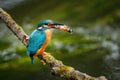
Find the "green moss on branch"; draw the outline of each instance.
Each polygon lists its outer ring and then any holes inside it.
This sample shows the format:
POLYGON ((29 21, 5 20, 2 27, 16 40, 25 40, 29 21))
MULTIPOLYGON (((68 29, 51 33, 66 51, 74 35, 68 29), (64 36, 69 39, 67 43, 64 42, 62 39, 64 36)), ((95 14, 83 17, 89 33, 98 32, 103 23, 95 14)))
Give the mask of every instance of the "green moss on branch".
POLYGON ((65 78, 69 80, 108 80, 103 76, 101 76, 97 78, 93 77, 90 76, 84 73, 80 72, 79 71, 74 69, 73 67, 64 65, 62 62, 62 61, 55 59, 51 54, 46 52, 45 54, 47 55, 42 56, 42 55, 37 57, 42 60, 43 60, 44 63, 48 65, 52 68, 51 72, 54 76, 55 75, 65 78))
POLYGON ((22 27, 15 22, 10 15, 1 8, 0 9, 0 17, 1 19, 13 33, 17 36, 19 40, 21 40, 24 45, 27 46, 27 39, 30 37, 23 31, 22 27))

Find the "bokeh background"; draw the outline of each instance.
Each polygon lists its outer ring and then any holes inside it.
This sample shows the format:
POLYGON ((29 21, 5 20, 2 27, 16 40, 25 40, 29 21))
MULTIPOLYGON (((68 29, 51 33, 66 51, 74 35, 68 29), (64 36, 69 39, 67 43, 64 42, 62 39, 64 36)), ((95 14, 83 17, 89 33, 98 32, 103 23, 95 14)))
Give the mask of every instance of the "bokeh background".
MULTIPOLYGON (((108 79, 109 80, 120 80, 120 46, 120 0, 0 0, 0 7, 1 7, 9 13, 18 24, 22 26, 25 31, 28 35, 35 29, 38 23, 42 20, 46 19, 50 19, 56 22, 63 23, 70 26, 74 30, 73 34, 70 34, 66 32, 57 30, 53 30, 53 34, 51 42, 47 48, 46 51, 51 53, 52 55, 58 59, 63 61, 65 63, 64 64, 72 66, 78 70, 79 70, 92 76, 97 77, 102 75, 107 77, 108 79)), ((0 23, 0 80, 65 80, 55 76, 50 75, 50 70, 48 66, 44 65, 36 58, 35 61, 35 65, 31 64, 31 62, 29 58, 26 54, 26 49, 24 46, 13 34, 5 25, 1 20, 0 23)))

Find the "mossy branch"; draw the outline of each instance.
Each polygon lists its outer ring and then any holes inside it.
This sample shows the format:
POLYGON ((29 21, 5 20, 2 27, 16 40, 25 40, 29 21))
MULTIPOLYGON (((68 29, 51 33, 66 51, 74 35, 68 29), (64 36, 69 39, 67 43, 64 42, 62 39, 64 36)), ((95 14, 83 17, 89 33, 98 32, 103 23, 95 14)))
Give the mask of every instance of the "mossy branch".
MULTIPOLYGON (((43 62, 47 64, 49 67, 50 65, 51 71, 51 72, 54 76, 55 75, 65 78, 69 80, 107 80, 104 76, 98 77, 98 78, 90 76, 84 73, 80 72, 79 71, 74 69, 73 67, 67 66, 62 63, 63 62, 56 59, 49 53, 45 52, 46 55, 41 55, 37 57, 42 60, 43 60, 43 62)), ((17 24, 7 12, 5 12, 1 7, 0 10, 0 18, 7 26, 18 38, 25 46, 27 46, 27 42, 29 38, 29 37, 24 31, 21 26, 17 24)))

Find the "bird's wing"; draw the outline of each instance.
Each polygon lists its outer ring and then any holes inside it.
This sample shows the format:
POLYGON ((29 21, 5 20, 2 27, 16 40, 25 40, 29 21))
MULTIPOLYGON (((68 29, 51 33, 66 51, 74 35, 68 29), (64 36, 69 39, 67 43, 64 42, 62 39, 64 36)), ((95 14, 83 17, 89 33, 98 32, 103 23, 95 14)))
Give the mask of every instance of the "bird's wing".
POLYGON ((44 43, 46 39, 46 34, 42 31, 35 30, 34 32, 33 30, 33 32, 30 36, 28 43, 27 49, 27 53, 30 57, 31 53, 33 56, 40 47, 41 49, 41 47, 44 43))

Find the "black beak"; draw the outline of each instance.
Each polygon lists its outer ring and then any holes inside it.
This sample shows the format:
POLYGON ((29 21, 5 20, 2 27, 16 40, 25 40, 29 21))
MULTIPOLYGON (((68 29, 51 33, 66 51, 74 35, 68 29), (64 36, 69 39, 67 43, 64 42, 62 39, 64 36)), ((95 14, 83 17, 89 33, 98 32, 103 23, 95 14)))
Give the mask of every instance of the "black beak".
POLYGON ((63 26, 65 24, 54 23, 51 25, 58 26, 63 26))

